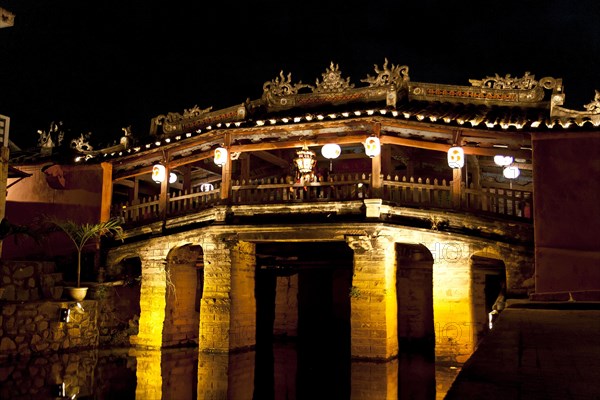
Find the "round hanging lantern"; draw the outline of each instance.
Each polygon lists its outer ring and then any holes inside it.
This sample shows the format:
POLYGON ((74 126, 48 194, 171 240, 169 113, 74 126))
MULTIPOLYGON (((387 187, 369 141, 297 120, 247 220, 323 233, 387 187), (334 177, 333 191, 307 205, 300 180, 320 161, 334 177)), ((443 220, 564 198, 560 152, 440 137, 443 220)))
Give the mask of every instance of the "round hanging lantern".
POLYGON ((302 174, 307 174, 311 173, 316 162, 316 155, 314 151, 308 149, 308 148, 305 144, 302 149, 297 151, 297 156, 294 161, 298 170, 302 174))
POLYGON ((461 169, 464 165, 464 152, 462 148, 457 146, 451 147, 448 151, 447 158, 449 167, 455 169, 461 169))
POLYGON ((321 152, 324 157, 328 159, 334 159, 338 157, 341 153, 341 149, 339 145, 332 143, 328 143, 330 144, 326 144, 322 147, 321 152))
POLYGON ((210 183, 205 183, 201 185, 200 186, 200 191, 202 192, 206 192, 214 190, 214 186, 210 183))
POLYGON ((170 184, 177 182, 178 179, 176 174, 172 172, 170 172, 169 177, 169 183, 172 183, 170 184))
POLYGON ((166 172, 166 168, 161 164, 156 164, 153 166, 152 173, 152 180, 157 183, 161 183, 165 180, 166 172))
POLYGON ((516 179, 520 174, 520 170, 518 167, 514 166, 509 166, 504 168, 503 173, 504 177, 508 179, 516 179))
POLYGON ((513 161, 513 157, 509 156, 497 155, 495 156, 494 157, 494 163, 499 166, 506 166, 510 165, 513 161))
POLYGON ((227 149, 226 149, 222 147, 219 147, 215 149, 214 154, 214 163, 219 166, 221 167, 226 164, 227 158, 227 153, 228 155, 227 149))
POLYGON ((365 149, 365 153, 371 158, 376 156, 380 154, 380 150, 381 151, 379 138, 372 136, 367 138, 364 144, 365 149))

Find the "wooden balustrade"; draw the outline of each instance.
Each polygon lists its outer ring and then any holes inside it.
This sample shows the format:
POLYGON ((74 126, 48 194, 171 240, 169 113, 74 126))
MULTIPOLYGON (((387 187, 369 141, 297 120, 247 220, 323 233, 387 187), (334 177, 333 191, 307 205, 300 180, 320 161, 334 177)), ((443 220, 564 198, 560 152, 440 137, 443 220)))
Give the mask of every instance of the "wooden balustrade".
MULTIPOLYGON (((365 174, 331 174, 326 181, 322 178, 297 182, 288 177, 262 179, 232 182, 230 204, 261 204, 307 202, 345 201, 358 200, 370 197, 370 176, 365 174)), ((392 176, 382 177, 382 200, 391 204, 401 206, 452 209, 452 183, 445 180, 392 176)), ((499 188, 485 188, 477 189, 472 186, 468 188, 461 188, 461 199, 460 210, 480 212, 528 219, 532 219, 532 192, 499 188)), ((199 211, 221 203, 220 188, 216 187, 209 191, 202 191, 198 188, 188 191, 171 192, 168 199, 167 216, 172 216, 199 211)), ((159 195, 137 201, 116 205, 112 214, 121 216, 126 223, 141 224, 159 219, 159 195)))
POLYGON ((392 177, 388 175, 383 181, 384 195, 384 200, 400 205, 427 205, 431 207, 448 208, 452 208, 451 197, 451 188, 450 183, 443 179, 440 183, 437 178, 432 181, 427 177, 423 183, 423 178, 417 178, 416 183, 414 177, 410 177, 409 179, 405 176, 401 179, 397 176, 392 177))
POLYGON ((533 203, 532 192, 520 190, 510 189, 485 187, 478 190, 472 186, 468 189, 462 189, 462 207, 468 209, 502 215, 519 217, 528 219, 532 219, 532 209, 533 203))
POLYGON ((232 200, 234 204, 258 204, 288 202, 327 201, 334 201, 355 200, 368 197, 368 189, 370 177, 365 174, 350 174, 348 175, 331 175, 327 181, 319 180, 292 182, 290 178, 276 178, 251 180, 247 182, 243 181, 235 181, 232 187, 232 200))
POLYGON ((220 202, 220 188, 216 186, 213 190, 207 191, 203 191, 198 187, 192 189, 190 192, 186 191, 177 191, 170 194, 168 205, 168 215, 174 215, 196 211, 210 207, 220 202))

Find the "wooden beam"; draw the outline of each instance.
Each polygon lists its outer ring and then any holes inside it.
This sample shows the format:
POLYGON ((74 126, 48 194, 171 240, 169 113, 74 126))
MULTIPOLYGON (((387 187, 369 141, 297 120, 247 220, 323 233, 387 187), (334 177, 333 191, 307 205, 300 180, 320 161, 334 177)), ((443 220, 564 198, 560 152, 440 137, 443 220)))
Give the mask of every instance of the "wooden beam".
POLYGON ((266 161, 276 165, 282 168, 285 168, 289 167, 289 163, 285 160, 270 153, 266 151, 260 151, 253 153, 253 155, 266 161))
MULTIPOLYGON (((447 144, 410 139, 384 135, 380 137, 381 144, 387 144, 418 148, 436 151, 447 152, 451 145, 447 144)), ((531 158, 531 150, 517 150, 505 148, 486 148, 462 146, 465 154, 468 155, 492 156, 499 154, 510 155, 516 158, 531 158)))

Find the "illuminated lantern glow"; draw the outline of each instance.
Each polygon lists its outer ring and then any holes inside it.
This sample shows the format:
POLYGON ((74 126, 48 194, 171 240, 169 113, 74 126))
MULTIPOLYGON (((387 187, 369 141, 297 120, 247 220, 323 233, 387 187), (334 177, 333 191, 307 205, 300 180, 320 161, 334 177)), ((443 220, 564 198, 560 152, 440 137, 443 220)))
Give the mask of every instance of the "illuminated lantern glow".
POLYGON ((170 184, 177 182, 178 179, 176 174, 172 172, 170 172, 169 177, 169 183, 172 183, 170 184))
POLYGON ((456 147, 452 147, 448 150, 447 159, 449 167, 455 169, 461 169, 464 165, 464 150, 460 147, 454 146, 456 147))
POLYGON ((152 173, 152 180, 157 183, 160 183, 164 181, 166 176, 166 168, 161 164, 156 164, 153 166, 152 173))
POLYGON ((218 147, 214 152, 214 163, 219 166, 221 167, 226 164, 227 160, 227 156, 228 154, 227 149, 226 149, 222 147, 218 147))
POLYGON ((497 155, 495 156, 494 157, 494 163, 499 166, 507 166, 513 163, 513 157, 509 156, 497 155))
POLYGON ((372 158, 380 154, 381 148, 379 138, 372 136, 366 139, 364 143, 365 151, 366 155, 372 158))
POLYGON ((214 186, 210 183, 205 183, 201 185, 200 186, 200 191, 202 192, 206 192, 214 190, 214 186))
POLYGON ((297 151, 297 157, 293 160, 299 172, 304 175, 309 174, 313 171, 314 166, 316 162, 316 155, 314 151, 308 149, 308 148, 305 144, 302 149, 297 151))
POLYGON ((332 143, 328 143, 330 144, 326 144, 322 147, 321 152, 324 157, 328 159, 335 159, 339 157, 341 153, 341 149, 339 145, 332 143))
POLYGON ((514 166, 508 166, 504 168, 503 173, 504 177, 508 179, 516 179, 520 174, 520 170, 518 167, 514 166))

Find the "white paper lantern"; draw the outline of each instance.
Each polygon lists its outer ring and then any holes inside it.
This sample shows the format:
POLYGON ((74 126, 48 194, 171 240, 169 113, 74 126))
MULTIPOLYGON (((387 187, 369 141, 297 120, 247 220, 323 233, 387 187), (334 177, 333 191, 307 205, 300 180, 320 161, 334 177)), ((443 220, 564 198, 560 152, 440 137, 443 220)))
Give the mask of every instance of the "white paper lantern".
POLYGON ((172 172, 170 172, 169 177, 169 183, 172 183, 170 184, 177 182, 178 179, 176 174, 172 172))
POLYGON ((226 164, 227 160, 228 153, 226 149, 222 147, 218 147, 214 152, 214 163, 219 166, 221 167, 226 164))
POLYGON ((520 174, 520 170, 518 167, 514 166, 509 166, 504 168, 503 173, 504 177, 508 179, 516 179, 520 174))
POLYGON ((379 138, 375 137, 376 136, 372 136, 367 138, 365 142, 364 141, 365 152, 368 156, 372 158, 380 154, 381 148, 379 138))
POLYGON ((152 180, 157 183, 161 183, 165 180, 166 172, 166 168, 161 164, 156 164, 153 166, 152 173, 152 180))
POLYGON ((450 148, 447 155, 448 163, 449 167, 455 169, 461 169, 464 165, 464 152, 462 148, 456 146, 450 148))
POLYGON ((206 192, 214 190, 214 186, 210 183, 205 183, 201 185, 200 186, 200 191, 202 192, 206 192))
POLYGON ((494 156, 494 161, 496 165, 501 166, 506 166, 510 165, 513 161, 513 157, 509 156, 498 155, 494 156))
POLYGON ((339 145, 332 143, 328 143, 330 144, 326 144, 322 147, 321 152, 324 157, 328 159, 334 159, 338 157, 341 153, 341 149, 339 145))

